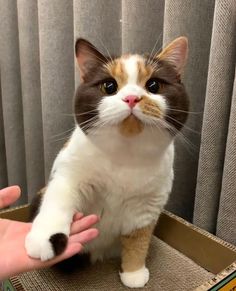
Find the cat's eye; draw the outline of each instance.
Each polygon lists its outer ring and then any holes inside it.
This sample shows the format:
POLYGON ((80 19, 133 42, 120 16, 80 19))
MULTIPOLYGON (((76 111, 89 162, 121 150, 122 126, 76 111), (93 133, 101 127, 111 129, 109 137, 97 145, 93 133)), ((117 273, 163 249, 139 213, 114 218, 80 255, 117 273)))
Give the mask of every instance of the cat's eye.
POLYGON ((146 87, 146 88, 149 92, 154 94, 158 93, 160 87, 159 83, 157 79, 152 78, 148 80, 145 87, 146 87))
POLYGON ((112 79, 111 80, 103 81, 105 82, 101 83, 100 87, 103 93, 110 95, 115 93, 117 90, 117 86, 118 88, 116 81, 112 79))

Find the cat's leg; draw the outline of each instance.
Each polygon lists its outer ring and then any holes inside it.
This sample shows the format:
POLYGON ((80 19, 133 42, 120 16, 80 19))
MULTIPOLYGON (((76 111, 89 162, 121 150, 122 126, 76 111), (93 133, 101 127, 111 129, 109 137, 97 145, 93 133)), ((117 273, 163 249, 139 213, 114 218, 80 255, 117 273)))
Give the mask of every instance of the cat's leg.
POLYGON ((123 284, 131 288, 135 288, 142 287, 148 282, 149 278, 149 272, 145 265, 145 262, 150 242, 152 234, 154 227, 154 223, 150 224, 150 225, 140 229, 135 230, 131 234, 127 235, 121 237, 122 253, 122 261, 120 277, 123 284))
POLYGON ((26 238, 25 245, 28 255, 32 257, 41 259, 42 261, 50 259, 63 252, 66 247, 70 230, 70 227, 75 209, 75 189, 72 181, 61 176, 58 176, 51 180, 44 195, 40 210, 33 223, 31 230, 26 238))

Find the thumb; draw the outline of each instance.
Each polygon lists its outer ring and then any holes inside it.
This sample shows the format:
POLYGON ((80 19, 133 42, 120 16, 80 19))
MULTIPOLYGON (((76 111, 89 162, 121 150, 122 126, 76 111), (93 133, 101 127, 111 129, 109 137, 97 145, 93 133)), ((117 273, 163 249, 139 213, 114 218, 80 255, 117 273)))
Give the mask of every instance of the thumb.
POLYGON ((18 186, 11 186, 0 190, 0 209, 8 206, 15 202, 19 197, 20 195, 20 187, 18 186))

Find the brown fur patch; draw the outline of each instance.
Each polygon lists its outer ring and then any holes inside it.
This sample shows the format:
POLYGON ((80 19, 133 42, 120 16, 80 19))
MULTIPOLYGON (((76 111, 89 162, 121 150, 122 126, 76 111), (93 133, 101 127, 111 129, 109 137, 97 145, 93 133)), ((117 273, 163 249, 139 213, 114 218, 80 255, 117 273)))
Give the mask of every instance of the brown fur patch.
POLYGON ((151 238, 152 233, 155 225, 153 222, 152 224, 146 227, 133 231, 131 234, 127 235, 121 237, 122 251, 122 263, 121 268, 123 272, 132 272, 137 270, 144 266, 151 238))
POLYGON ((117 59, 107 65, 108 72, 110 73, 113 78, 117 81, 118 87, 119 89, 125 85, 126 85, 128 78, 128 76, 126 72, 123 67, 123 65, 120 59, 117 59))
POLYGON ((137 62, 138 72, 138 77, 137 82, 140 86, 145 87, 145 85, 148 80, 151 76, 154 70, 152 66, 150 65, 146 65, 144 61, 139 61, 137 62))
POLYGON ((44 188, 40 189, 34 197, 30 204, 29 209, 29 219, 31 222, 35 218, 39 211, 40 206, 43 198, 43 196, 45 193, 47 189, 46 185, 44 188))
POLYGON ((140 108, 145 115, 154 116, 152 117, 160 118, 162 116, 162 112, 160 108, 156 102, 150 98, 146 96, 142 96, 142 98, 140 102, 139 103, 140 108))
POLYGON ((120 129, 121 134, 127 137, 131 137, 138 134, 142 131, 144 126, 143 126, 142 122, 133 115, 131 115, 124 119, 120 125, 119 129, 120 129))
POLYGON ((56 233, 51 236, 49 240, 51 242, 54 253, 56 256, 61 254, 65 249, 67 245, 68 241, 68 237, 63 233, 56 233))

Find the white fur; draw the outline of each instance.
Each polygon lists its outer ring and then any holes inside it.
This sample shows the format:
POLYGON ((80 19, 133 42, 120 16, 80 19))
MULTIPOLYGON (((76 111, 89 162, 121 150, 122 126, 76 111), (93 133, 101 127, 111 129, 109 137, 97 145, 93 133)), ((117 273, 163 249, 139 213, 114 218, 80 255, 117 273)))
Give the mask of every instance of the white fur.
POLYGON ((131 288, 140 288, 145 286, 149 279, 149 271, 144 265, 142 268, 136 271, 132 272, 126 272, 120 273, 120 277, 123 284, 128 287, 131 288))
MULTIPOLYGON (((31 257, 46 260, 53 257, 52 247, 49 243, 50 236, 56 233, 64 233, 68 235, 73 215, 77 209, 85 214, 95 213, 101 217, 100 222, 95 226, 99 229, 100 237, 85 245, 84 252, 91 251, 92 261, 101 260, 105 257, 112 257, 120 254, 120 235, 128 234, 136 229, 144 227, 157 220, 167 200, 172 186, 173 174, 174 144, 169 134, 162 128, 145 127, 143 131, 132 138, 122 136, 117 126, 119 122, 131 114, 132 109, 121 99, 130 94, 140 96, 148 93, 142 88, 135 84, 137 77, 134 66, 137 56, 133 56, 130 60, 124 61, 129 78, 128 83, 114 96, 104 97, 99 107, 99 115, 102 126, 86 135, 77 125, 67 147, 59 153, 54 163, 49 184, 38 215, 34 221, 32 229, 27 236, 25 245, 27 252, 31 257)), ((135 283, 131 283, 130 278, 135 278, 135 274, 122 273, 122 280, 128 286, 144 285, 148 281, 147 269, 137 271, 141 279, 135 279, 135 283)), ((166 109, 166 104, 164 99, 161 95, 148 94, 154 100, 164 113, 166 109)), ((152 117, 144 116, 138 105, 133 108, 132 113, 146 123, 150 122, 152 117)))
POLYGON ((126 85, 121 88, 114 96, 104 96, 104 97, 98 108, 99 110, 101 122, 112 125, 116 125, 120 123, 124 119, 129 116, 131 112, 142 121, 147 124, 157 124, 158 120, 154 117, 150 116, 146 116, 142 111, 138 103, 133 109, 130 109, 127 104, 123 100, 126 96, 131 95, 135 95, 140 98, 143 96, 147 96, 154 101, 155 101, 162 113, 159 120, 163 119, 163 118, 167 110, 167 104, 165 98, 161 95, 148 92, 143 88, 137 85, 138 77, 138 73, 137 62, 143 61, 142 57, 138 55, 132 55, 131 57, 122 59, 122 63, 126 72, 128 79, 126 85))
POLYGON ((132 55, 128 58, 126 58, 122 60, 122 62, 124 66, 124 68, 128 76, 128 84, 135 84, 137 83, 138 73, 137 61, 138 61, 142 60, 141 56, 137 55, 132 55))
POLYGON ((93 136, 92 142, 77 126, 67 148, 62 150, 54 162, 52 179, 49 185, 38 216, 34 220, 32 230, 26 239, 26 248, 30 256, 44 260, 51 257, 51 249, 44 251, 45 244, 42 240, 49 239, 51 235, 60 232, 69 235, 69 226, 76 209, 86 214, 95 213, 102 217, 97 227, 100 231, 100 237, 85 246, 85 250, 92 250, 92 260, 102 259, 108 250, 112 255, 112 245, 117 251, 117 240, 121 234, 127 234, 134 230, 148 225, 153 221, 157 220, 162 209, 167 200, 172 185, 173 175, 172 167, 174 152, 173 144, 166 137, 166 141, 158 131, 154 137, 151 131, 145 131, 131 140, 121 136, 114 128, 106 129, 104 135, 110 138, 104 138, 102 134, 93 136))

